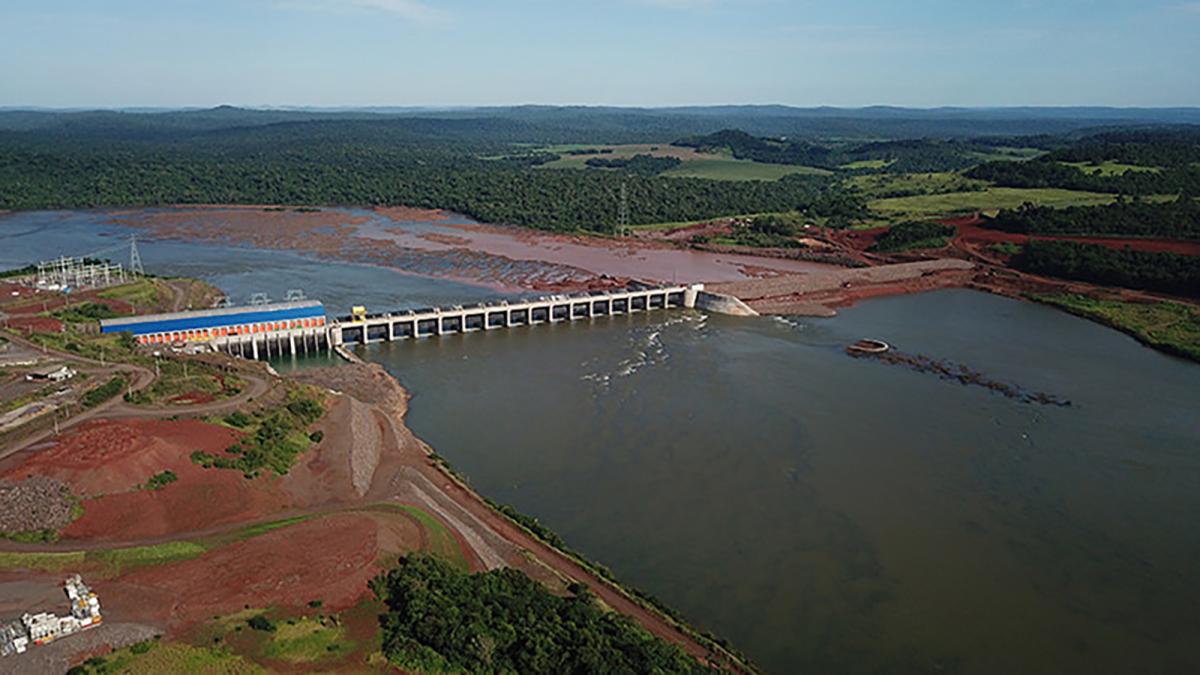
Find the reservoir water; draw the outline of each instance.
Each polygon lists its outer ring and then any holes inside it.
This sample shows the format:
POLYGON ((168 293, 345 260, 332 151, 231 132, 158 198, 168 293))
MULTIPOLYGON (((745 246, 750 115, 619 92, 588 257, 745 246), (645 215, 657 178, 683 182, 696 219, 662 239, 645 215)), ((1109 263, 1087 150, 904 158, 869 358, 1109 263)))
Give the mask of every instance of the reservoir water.
POLYGON ((574 546, 740 647, 770 673, 1179 673, 1200 671, 1200 401, 1200 367, 1143 348, 1121 334, 1048 308, 962 290, 865 302, 830 320, 743 319, 676 313, 373 346, 361 354, 384 364, 414 392, 408 423, 487 495, 540 518, 574 546), (968 365, 994 378, 1070 399, 1071 407, 1036 406, 899 367, 845 356, 843 346, 862 336, 878 336, 905 349, 968 365))
MULTIPOLYGON (((1154 352, 1116 332, 1048 308, 962 290, 864 302, 833 319, 740 319, 678 311, 371 346, 360 353, 387 366, 414 393, 408 423, 487 495, 538 517, 577 548, 683 612, 694 623, 729 639, 770 673, 1200 673, 1200 668, 1200 407, 1200 366, 1154 352), (861 337, 878 337, 909 351, 964 364, 990 377, 1071 400, 1071 407, 1040 406, 844 353, 844 345, 861 337)), ((204 277, 241 300, 259 290, 277 297, 298 286, 339 313, 354 303, 380 309, 468 301, 495 295, 488 289, 285 252, 163 241, 140 241, 148 272, 204 277)), ((0 267, 113 246, 130 232, 95 212, 0 215, 0 267)))

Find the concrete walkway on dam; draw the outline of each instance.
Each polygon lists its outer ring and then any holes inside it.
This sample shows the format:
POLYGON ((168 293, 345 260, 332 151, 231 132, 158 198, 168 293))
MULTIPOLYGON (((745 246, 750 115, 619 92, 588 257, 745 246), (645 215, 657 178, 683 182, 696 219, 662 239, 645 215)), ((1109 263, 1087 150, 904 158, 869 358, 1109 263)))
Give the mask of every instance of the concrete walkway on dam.
POLYGON ((970 262, 956 259, 933 260, 799 274, 706 285, 707 290, 738 298, 759 313, 822 316, 833 316, 837 312, 832 308, 860 298, 964 285, 973 275, 977 265, 970 262))

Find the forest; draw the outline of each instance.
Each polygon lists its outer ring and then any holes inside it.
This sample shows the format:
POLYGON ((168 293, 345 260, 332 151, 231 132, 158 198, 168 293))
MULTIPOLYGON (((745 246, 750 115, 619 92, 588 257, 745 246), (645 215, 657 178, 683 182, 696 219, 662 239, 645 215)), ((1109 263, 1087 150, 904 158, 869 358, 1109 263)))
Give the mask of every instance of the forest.
POLYGON ((1058 148, 1043 156, 1028 162, 993 161, 982 164, 965 173, 969 177, 989 181, 1004 187, 1027 188, 1041 188, 1050 187, 1131 195, 1182 194, 1194 196, 1200 195, 1200 130, 1194 127, 1173 127, 1162 129, 1140 129, 1099 133, 1058 148), (1121 173, 1105 173, 1100 167, 1105 161, 1136 167, 1121 173), (1071 166, 1066 163, 1083 163, 1085 167, 1071 166))
POLYGON ((630 172, 530 170, 531 160, 523 157, 483 160, 451 144, 429 142, 371 143, 344 130, 323 133, 289 132, 274 128, 251 133, 241 130, 204 142, 156 142, 0 143, 0 209, 40 209, 211 203, 347 205, 403 205, 454 210, 485 222, 520 225, 555 230, 613 231, 622 181, 627 184, 630 220, 633 224, 682 221, 757 212, 803 210, 817 216, 844 219, 863 210, 860 200, 837 189, 834 180, 820 176, 790 176, 778 181, 723 181, 645 176, 630 172))
POLYGON ((1200 257, 1166 253, 1152 253, 1065 241, 1031 240, 1013 260, 1015 267, 1027 272, 1099 284, 1167 293, 1200 298, 1200 257))
MULTIPOLYGON (((407 205, 456 211, 482 221, 561 231, 614 232, 624 183, 631 225, 684 222, 739 215, 790 212, 835 227, 869 219, 864 195, 841 182, 862 173, 950 172, 1019 148, 1048 149, 1047 160, 987 162, 967 172, 1003 185, 1071 187, 1129 194, 1200 194, 1200 165, 1193 163, 1200 134, 1186 127, 1086 134, 1078 129, 1090 115, 1116 116, 1120 111, 1079 111, 1080 119, 1022 111, 989 122, 972 113, 888 109, 860 111, 809 110, 767 106, 660 110, 532 107, 389 113, 368 111, 314 112, 221 108, 157 113, 0 111, 0 209, 131 207, 206 203, 348 205, 407 205), (623 160, 590 150, 565 150, 588 155, 589 170, 542 168, 563 153, 549 150, 553 145, 671 140, 680 145, 707 150, 728 150, 741 159, 828 168, 830 175, 799 173, 776 180, 719 180, 659 176, 678 160, 644 155, 623 160), (1062 161, 1157 162, 1154 171, 1085 172, 1062 161), (845 129, 836 138, 803 131, 817 123, 845 129), (966 119, 974 119, 974 137, 956 136, 966 119), (996 133, 1009 127, 1037 135, 1010 138, 996 133), (1044 131, 1062 126, 1071 130, 1069 137, 1044 131), (867 134, 890 124, 891 132, 867 134)), ((1061 221, 1081 215, 1073 212, 1046 218, 1061 221)), ((772 233, 745 233, 771 239, 772 233)))
POLYGON ((1145 237, 1180 239, 1200 239, 1200 202, 1188 197, 1180 197, 1168 202, 1152 202, 1120 198, 1110 205, 1083 207, 1051 208, 1027 204, 1017 209, 1003 210, 987 222, 988 227, 1016 233, 1032 234, 1079 235, 1145 237))
POLYGON ((380 616, 383 653, 394 666, 418 672, 525 673, 668 673, 711 672, 675 646, 651 635, 627 617, 601 608, 587 587, 573 583, 566 597, 555 596, 517 569, 504 568, 473 574, 465 573, 434 557, 410 556, 401 559, 397 567, 371 582, 376 596, 386 604, 386 612, 380 616))
POLYGON ((1161 194, 1200 194, 1200 167, 1194 166, 1167 168, 1150 171, 1129 171, 1113 175, 1106 175, 1099 171, 1087 172, 1075 166, 1071 166, 1043 157, 1026 162, 997 161, 984 163, 966 172, 967 177, 988 181, 1003 187, 1024 188, 1054 188, 1145 196, 1161 194))
POLYGON ((859 143, 819 143, 806 140, 757 137, 740 130, 727 129, 712 134, 682 138, 672 144, 681 147, 691 147, 703 152, 729 150, 735 158, 773 164, 800 165, 829 169, 842 169, 848 173, 867 173, 880 172, 899 173, 953 171, 968 168, 978 163, 978 153, 987 151, 990 147, 966 141, 925 138, 878 141, 859 143), (878 167, 846 167, 857 162, 877 162, 878 167))

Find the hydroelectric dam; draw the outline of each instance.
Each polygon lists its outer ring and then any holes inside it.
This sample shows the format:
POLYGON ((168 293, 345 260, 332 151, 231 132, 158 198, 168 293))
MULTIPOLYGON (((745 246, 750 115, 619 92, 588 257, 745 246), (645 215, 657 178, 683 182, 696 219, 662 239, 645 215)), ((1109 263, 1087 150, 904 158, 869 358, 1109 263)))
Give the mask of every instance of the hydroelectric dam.
POLYGON ((626 288, 436 308, 436 307, 370 314, 357 306, 350 315, 327 319, 322 303, 313 300, 132 317, 101 321, 102 332, 130 332, 140 345, 161 345, 176 349, 192 347, 209 348, 242 357, 256 359, 330 351, 349 345, 524 327, 679 308, 698 308, 729 313, 729 303, 742 304, 734 298, 706 293, 702 284, 659 286, 638 284, 626 288))
POLYGON ((695 307, 701 286, 670 286, 666 287, 597 291, 581 294, 547 296, 538 298, 450 307, 409 310, 403 312, 342 317, 330 324, 332 346, 425 337, 555 323, 672 308, 695 307))

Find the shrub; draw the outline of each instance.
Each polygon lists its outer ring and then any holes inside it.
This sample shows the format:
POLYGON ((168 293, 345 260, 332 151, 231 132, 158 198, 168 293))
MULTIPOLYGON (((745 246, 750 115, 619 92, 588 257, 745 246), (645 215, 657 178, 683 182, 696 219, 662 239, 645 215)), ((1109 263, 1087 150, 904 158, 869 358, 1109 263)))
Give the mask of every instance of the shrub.
POLYGON ((147 481, 143 488, 149 490, 157 490, 165 486, 178 480, 177 474, 170 470, 165 470, 153 476, 147 481))
POLYGON ((247 623, 252 629, 265 632, 274 632, 277 628, 274 622, 269 619, 265 616, 260 614, 253 617, 247 620, 247 623))
POLYGON ((144 654, 149 652, 153 647, 153 641, 144 641, 135 644, 130 647, 130 651, 134 654, 144 654))
POLYGON ((121 392, 125 385, 125 380, 117 375, 104 384, 85 393, 81 399, 82 403, 85 408, 89 408, 94 407, 112 398, 121 392))

